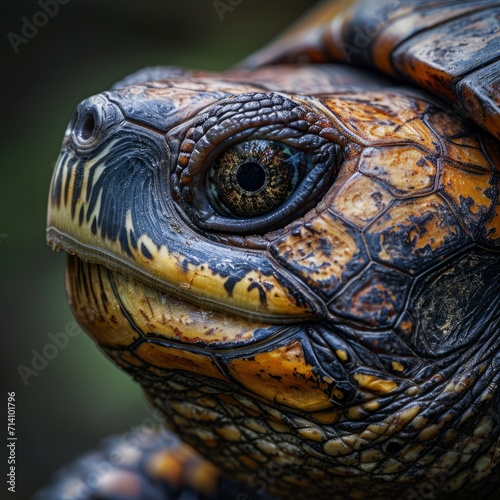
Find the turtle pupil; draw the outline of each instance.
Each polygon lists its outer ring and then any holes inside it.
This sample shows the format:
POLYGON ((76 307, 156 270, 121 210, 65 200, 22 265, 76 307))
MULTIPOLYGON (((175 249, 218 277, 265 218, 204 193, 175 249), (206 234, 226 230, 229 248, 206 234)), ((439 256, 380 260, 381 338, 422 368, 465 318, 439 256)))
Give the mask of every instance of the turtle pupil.
POLYGON ((245 162, 239 166, 236 175, 236 179, 239 186, 244 190, 248 192, 257 192, 263 187, 266 181, 266 173, 263 167, 258 162, 245 162))

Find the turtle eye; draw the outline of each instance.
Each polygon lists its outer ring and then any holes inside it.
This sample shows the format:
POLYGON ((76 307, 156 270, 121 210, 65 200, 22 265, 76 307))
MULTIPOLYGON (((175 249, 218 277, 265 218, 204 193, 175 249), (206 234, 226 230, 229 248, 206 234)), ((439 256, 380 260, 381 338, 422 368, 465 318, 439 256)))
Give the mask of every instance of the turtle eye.
POLYGON ((206 183, 207 196, 214 210, 223 216, 239 218, 260 216, 274 210, 285 202, 295 190, 312 167, 312 155, 295 149, 285 144, 273 141, 259 140, 240 142, 228 148, 217 157, 207 172, 206 183))
POLYGON ((203 230, 237 234, 259 234, 274 230, 305 214, 331 186, 343 161, 343 140, 332 123, 324 116, 317 113, 309 104, 295 101, 280 94, 252 92, 247 94, 239 94, 220 101, 195 118, 185 132, 170 177, 173 201, 190 223, 203 230))

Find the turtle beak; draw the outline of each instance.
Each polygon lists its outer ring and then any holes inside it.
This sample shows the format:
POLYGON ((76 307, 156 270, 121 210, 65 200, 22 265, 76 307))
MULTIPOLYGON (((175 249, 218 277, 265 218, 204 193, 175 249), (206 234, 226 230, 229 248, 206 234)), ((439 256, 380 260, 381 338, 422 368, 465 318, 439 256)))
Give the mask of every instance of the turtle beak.
POLYGON ((290 278, 266 253, 222 245, 208 238, 185 222, 172 195, 170 171, 175 167, 179 155, 177 138, 199 110, 221 98, 221 92, 202 92, 169 82, 161 86, 157 82, 152 86, 143 85, 120 88, 91 97, 78 105, 66 131, 62 150, 53 175, 48 210, 47 235, 48 243, 88 262, 103 265, 148 285, 200 305, 271 323, 288 323, 324 315, 322 308, 303 284, 290 278))

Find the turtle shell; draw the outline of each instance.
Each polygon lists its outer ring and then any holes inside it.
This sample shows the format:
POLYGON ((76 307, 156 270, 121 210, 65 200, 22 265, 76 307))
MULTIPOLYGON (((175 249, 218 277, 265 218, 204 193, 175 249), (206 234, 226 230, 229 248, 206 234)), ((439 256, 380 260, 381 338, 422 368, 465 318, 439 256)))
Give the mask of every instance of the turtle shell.
MULTIPOLYGON (((79 104, 68 127, 52 181, 48 218, 48 243, 69 253, 65 286, 75 318, 114 362, 133 375, 175 432, 234 479, 249 485, 255 476, 273 473, 265 492, 287 498, 409 498, 422 495, 450 498, 498 492, 500 425, 500 251, 499 150, 494 128, 485 131, 471 121, 457 91, 468 76, 433 81, 438 95, 394 81, 409 67, 406 78, 432 82, 415 65, 433 67, 429 58, 407 63, 417 40, 456 21, 467 23, 493 8, 489 2, 461 3, 382 3, 370 12, 366 5, 333 16, 330 4, 283 40, 235 69, 220 74, 165 68, 142 71, 79 104), (352 43, 371 19, 377 31, 360 53, 352 52, 352 63, 371 66, 370 71, 330 63, 340 43, 352 43), (419 29, 404 30, 414 15, 419 29), (304 55, 315 60, 318 64, 304 64, 304 55), (388 74, 373 76, 373 66, 388 74), (450 100, 463 107, 450 109, 450 100)), ((481 124, 488 127, 499 118, 493 114, 481 124)), ((487 60, 491 42, 483 44, 487 60)))
POLYGON ((384 1, 360 0, 351 9, 341 10, 345 5, 353 2, 326 2, 287 34, 264 50, 248 58, 244 65, 249 67, 288 62, 343 62, 357 66, 370 68, 425 89, 449 102, 451 111, 454 107, 463 112, 496 137, 500 139, 500 102, 499 98, 500 62, 500 2, 493 0, 466 1, 426 0, 388 0, 384 1))

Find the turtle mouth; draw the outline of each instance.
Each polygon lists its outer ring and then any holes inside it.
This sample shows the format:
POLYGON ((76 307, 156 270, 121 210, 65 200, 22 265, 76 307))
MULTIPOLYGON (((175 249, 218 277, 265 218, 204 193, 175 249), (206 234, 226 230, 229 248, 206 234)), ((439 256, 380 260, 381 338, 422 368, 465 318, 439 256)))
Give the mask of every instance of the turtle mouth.
POLYGON ((196 350, 232 350, 258 344, 271 342, 277 337, 288 337, 297 329, 291 324, 267 322, 233 314, 209 304, 191 300, 187 290, 182 294, 174 292, 151 276, 145 276, 138 270, 117 260, 114 256, 97 253, 91 248, 86 248, 70 238, 64 237, 64 244, 53 242, 58 230, 50 230, 50 240, 56 249, 64 248, 68 255, 66 274, 66 289, 72 311, 85 330, 103 346, 117 347, 116 328, 105 331, 112 324, 121 324, 120 336, 127 336, 126 347, 133 347, 135 343, 145 340, 183 348, 187 346, 196 350))
POLYGON ((47 243, 56 251, 63 250, 68 254, 88 263, 101 265, 110 270, 124 275, 159 292, 171 295, 183 300, 187 303, 204 309, 213 310, 259 324, 278 325, 299 323, 302 318, 292 315, 269 313, 262 307, 259 311, 233 306, 219 302, 210 297, 205 297, 191 293, 191 284, 187 281, 178 281, 174 283, 160 278, 152 272, 145 272, 144 268, 127 259, 123 259, 113 253, 102 248, 97 248, 93 245, 84 243, 51 225, 47 229, 47 243))
POLYGON ((47 242, 56 251, 63 250, 68 254, 76 257, 81 260, 90 264, 96 264, 101 265, 110 270, 127 276, 143 284, 162 292, 172 294, 188 302, 201 307, 219 309, 218 304, 207 300, 199 299, 189 294, 189 284, 181 282, 178 283, 178 287, 159 279, 150 273, 145 273, 144 270, 136 266, 131 262, 121 259, 115 255, 102 249, 97 249, 91 245, 87 245, 68 235, 63 233, 54 227, 47 228, 47 242))

